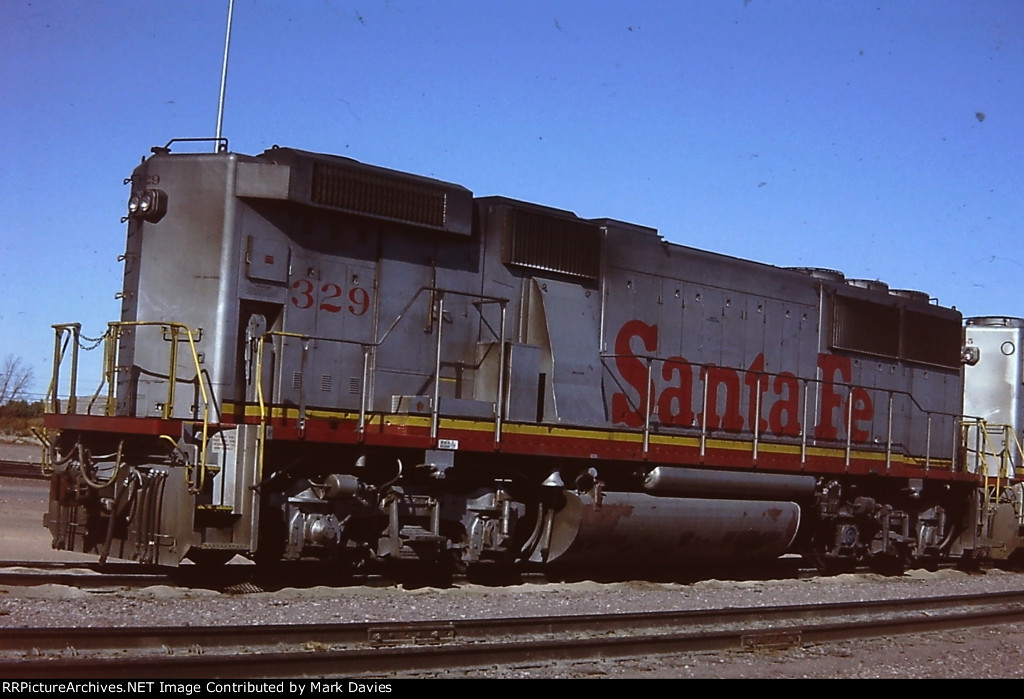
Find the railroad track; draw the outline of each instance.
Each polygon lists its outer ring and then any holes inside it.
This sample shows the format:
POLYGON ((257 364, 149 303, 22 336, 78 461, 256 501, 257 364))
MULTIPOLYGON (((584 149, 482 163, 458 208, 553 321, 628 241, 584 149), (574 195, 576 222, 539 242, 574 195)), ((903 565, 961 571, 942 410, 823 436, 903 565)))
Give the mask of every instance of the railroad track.
POLYGON ((41 465, 37 462, 31 462, 0 459, 0 476, 6 477, 17 478, 46 479, 46 477, 42 472, 41 465))
POLYGON ((111 588, 132 588, 160 584, 177 584, 168 569, 131 563, 107 563, 102 565, 95 561, 70 562, 66 561, 27 561, 8 560, 0 562, 0 586, 34 586, 50 584, 65 585, 82 589, 111 588))
POLYGON ((209 627, 0 629, 0 676, 24 678, 105 679, 173 678, 406 677, 445 670, 602 658, 641 657, 668 653, 798 647, 806 644, 1014 623, 1024 619, 1024 591, 1004 593, 813 605, 627 614, 533 617, 384 624, 378 623, 209 627))

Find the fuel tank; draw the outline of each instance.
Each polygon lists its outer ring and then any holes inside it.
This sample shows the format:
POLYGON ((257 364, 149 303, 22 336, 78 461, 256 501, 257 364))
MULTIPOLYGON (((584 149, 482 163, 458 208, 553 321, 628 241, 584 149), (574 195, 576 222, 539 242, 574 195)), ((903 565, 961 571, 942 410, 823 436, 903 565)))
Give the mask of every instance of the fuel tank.
POLYGON ((530 562, 581 565, 605 565, 627 562, 655 567, 700 563, 734 563, 775 558, 786 552, 797 534, 801 514, 799 506, 792 502, 659 497, 635 493, 605 492, 596 498, 589 494, 567 493, 565 506, 549 516, 548 529, 530 555, 530 562))

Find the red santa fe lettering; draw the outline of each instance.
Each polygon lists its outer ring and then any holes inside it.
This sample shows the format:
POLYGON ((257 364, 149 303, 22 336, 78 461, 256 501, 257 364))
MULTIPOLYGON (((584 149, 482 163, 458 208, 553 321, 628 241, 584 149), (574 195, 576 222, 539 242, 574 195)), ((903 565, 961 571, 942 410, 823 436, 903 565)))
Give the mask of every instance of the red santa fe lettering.
POLYGON ((693 373, 692 366, 683 357, 673 356, 664 362, 662 369, 662 378, 669 381, 669 385, 662 391, 658 401, 658 413, 660 421, 666 425, 687 427, 692 426, 695 416, 691 404, 693 392, 693 373), (678 383, 672 384, 673 376, 678 376, 678 383))
POLYGON ((770 407, 768 420, 770 429, 773 434, 778 435, 798 436, 801 430, 800 415, 800 385, 799 380, 792 372, 782 372, 774 378, 772 383, 773 391, 779 398, 770 407))
MULTIPOLYGON (((793 372, 767 373, 764 353, 758 353, 745 372, 713 365, 701 366, 699 376, 707 386, 706 414, 695 414, 693 407, 695 374, 693 365, 680 355, 661 360, 660 378, 667 383, 658 395, 653 373, 648 381, 648 364, 633 349, 634 340, 639 338, 642 353, 649 356, 657 352, 659 337, 658 326, 631 319, 622 326, 615 339, 615 365, 624 382, 635 392, 633 396, 618 391, 611 396, 612 422, 642 428, 649 414, 656 410, 661 423, 667 426, 686 427, 703 424, 709 430, 737 432, 757 426, 757 432, 793 436, 801 434, 801 381, 793 372), (746 411, 742 409, 742 387, 746 387, 746 411)), ((866 442, 870 436, 869 428, 874 412, 871 396, 866 389, 859 387, 848 388, 852 378, 852 364, 850 358, 820 352, 816 361, 823 377, 820 396, 820 409, 813 437, 823 440, 836 440, 840 438, 839 424, 843 426, 852 442, 866 442)))
POLYGON ((633 428, 643 426, 645 422, 645 414, 651 404, 650 396, 654 394, 654 381, 647 382, 648 371, 645 363, 634 356, 631 346, 634 337, 640 338, 646 351, 652 353, 657 350, 658 340, 658 329, 656 325, 649 325, 638 320, 631 320, 623 325, 616 338, 614 349, 616 355, 615 364, 621 376, 626 383, 637 391, 639 398, 636 409, 624 393, 612 394, 612 419, 614 423, 622 423, 633 428))
MULTIPOLYGON (((838 429, 836 423, 836 409, 846 407, 849 411, 851 424, 846 425, 851 441, 863 442, 868 440, 869 432, 858 424, 870 420, 873 415, 873 405, 869 394, 864 388, 856 387, 846 391, 848 400, 852 402, 852 406, 848 403, 844 406, 844 396, 836 392, 836 384, 833 379, 838 375, 842 383, 850 384, 852 377, 851 358, 830 354, 818 353, 818 364, 823 376, 820 414, 814 433, 815 439, 832 440, 838 439, 838 429)), ((845 410, 840 419, 845 424, 847 415, 845 410)))
POLYGON ((703 416, 707 429, 714 430, 719 428, 732 432, 738 432, 742 430, 744 425, 743 415, 740 411, 740 379, 736 370, 714 366, 709 366, 701 370, 702 378, 707 382, 707 414, 703 416), (718 406, 720 394, 724 394, 725 404, 723 413, 720 417, 718 406))
POLYGON ((768 391, 771 384, 769 377, 764 374, 765 364, 764 353, 759 353, 749 367, 744 379, 744 383, 748 388, 748 419, 747 424, 753 426, 757 420, 757 431, 762 434, 768 426, 768 422, 760 417, 763 413, 763 395, 768 391))

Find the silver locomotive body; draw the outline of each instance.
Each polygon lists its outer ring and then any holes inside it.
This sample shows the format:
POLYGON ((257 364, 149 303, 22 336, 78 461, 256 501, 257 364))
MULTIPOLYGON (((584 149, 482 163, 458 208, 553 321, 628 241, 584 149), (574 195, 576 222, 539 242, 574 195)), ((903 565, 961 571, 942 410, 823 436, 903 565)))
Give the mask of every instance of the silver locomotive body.
MULTIPOLYGON (((828 560, 897 561, 978 553, 988 546, 978 520, 977 479, 964 455, 961 316, 916 292, 897 292, 827 270, 778 268, 668 243, 652 229, 497 197, 475 198, 464 187, 324 155, 277 147, 259 155, 171 153, 165 146, 140 165, 132 175, 121 320, 108 327, 104 383, 90 406, 52 403, 47 461, 54 471, 48 526, 58 547, 165 565, 223 561, 238 553, 266 564, 315 559, 349 570, 378 565, 448 573, 457 568, 512 570, 522 566, 682 565, 768 559, 792 551, 828 560)), ((77 325, 57 326, 58 368, 73 362, 77 325)))

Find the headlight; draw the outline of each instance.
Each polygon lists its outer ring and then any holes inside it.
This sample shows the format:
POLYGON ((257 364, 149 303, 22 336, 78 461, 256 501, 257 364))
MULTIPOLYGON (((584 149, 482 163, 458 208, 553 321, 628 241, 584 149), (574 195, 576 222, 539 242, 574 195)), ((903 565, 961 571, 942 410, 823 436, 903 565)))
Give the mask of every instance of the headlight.
POLYGON ((158 221, 165 215, 167 206, 167 194, 161 190, 153 189, 132 192, 128 204, 128 217, 154 223, 158 221))

